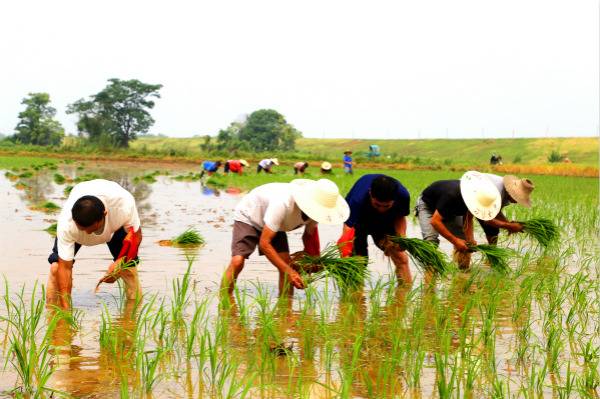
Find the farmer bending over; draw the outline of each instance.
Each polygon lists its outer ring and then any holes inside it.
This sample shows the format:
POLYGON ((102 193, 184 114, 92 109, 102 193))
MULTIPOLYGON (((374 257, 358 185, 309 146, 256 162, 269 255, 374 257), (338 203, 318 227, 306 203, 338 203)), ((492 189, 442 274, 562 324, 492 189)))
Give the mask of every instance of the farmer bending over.
POLYGON ((424 240, 432 242, 438 246, 440 234, 454 245, 453 257, 461 269, 469 269, 471 255, 469 245, 476 245, 473 232, 473 216, 482 221, 488 221, 495 218, 499 212, 501 203, 500 194, 494 184, 481 173, 471 171, 464 174, 460 180, 441 180, 433 183, 425 189, 417 200, 416 212, 424 240))
POLYGON ((204 161, 202 165, 203 170, 202 171, 200 177, 201 178, 203 177, 205 173, 209 176, 210 176, 214 173, 216 173, 223 163, 219 160, 219 161, 212 162, 214 161, 204 161))
POLYGON ((295 175, 300 174, 304 174, 309 165, 308 162, 304 162, 300 161, 301 162, 296 162, 294 165, 294 173, 295 175))
POLYGON ((266 174, 267 173, 272 173, 272 169, 273 165, 279 165, 278 159, 277 158, 273 158, 271 159, 265 159, 261 160, 257 166, 257 173, 259 173, 264 170, 266 174))
POLYGON ((500 193, 501 197, 501 210, 494 219, 484 222, 480 220, 480 224, 484 231, 489 244, 495 245, 498 239, 499 229, 506 229, 510 234, 523 231, 523 227, 521 223, 514 221, 508 221, 502 211, 505 206, 515 203, 529 208, 531 205, 530 195, 534 188, 533 183, 528 179, 521 179, 512 175, 507 175, 503 177, 493 174, 486 173, 485 175, 496 187, 500 193))
POLYGON ((234 173, 238 173, 240 175, 244 174, 243 173, 243 168, 249 166, 249 164, 246 160, 242 159, 238 160, 229 160, 225 162, 224 169, 224 173, 227 174, 230 172, 234 173))
POLYGON ((332 224, 342 223, 348 217, 349 209, 345 199, 339 195, 339 190, 335 183, 326 179, 316 181, 305 179, 298 179, 288 183, 270 183, 257 187, 248 193, 235 208, 231 248, 232 258, 223 278, 223 285, 231 293, 237 278, 244 266, 245 261, 253 252, 258 244, 259 255, 264 255, 279 270, 279 286, 280 294, 288 292, 286 282, 299 289, 303 289, 305 285, 299 273, 294 269, 290 255, 286 232, 294 230, 304 226, 303 242, 305 252, 311 255, 318 255, 320 251, 317 223, 332 224))
MULTIPOLYGON (((72 272, 75 256, 81 246, 91 246, 106 243, 114 261, 108 268, 107 275, 113 273, 119 261, 137 261, 138 248, 142 239, 139 216, 133 196, 118 184, 111 181, 96 179, 75 185, 64 205, 57 222, 57 235, 48 261, 51 265, 47 289, 47 303, 51 305, 59 305, 64 309, 69 309, 72 289, 72 272)), ((112 283, 121 277, 125 283, 127 298, 132 299, 141 293, 136 267, 124 269, 113 276, 103 279, 103 282, 112 283)))
POLYGON ((341 246, 343 256, 349 256, 353 253, 362 256, 368 256, 367 238, 370 234, 377 247, 384 251, 385 255, 390 257, 394 264, 397 278, 402 281, 410 284, 412 279, 408 264, 408 257, 406 253, 388 241, 387 236, 391 235, 406 236, 406 217, 409 213, 410 205, 410 196, 408 191, 397 179, 381 174, 367 174, 358 179, 346 197, 350 210, 349 218, 344 223, 342 236, 338 242, 341 246))

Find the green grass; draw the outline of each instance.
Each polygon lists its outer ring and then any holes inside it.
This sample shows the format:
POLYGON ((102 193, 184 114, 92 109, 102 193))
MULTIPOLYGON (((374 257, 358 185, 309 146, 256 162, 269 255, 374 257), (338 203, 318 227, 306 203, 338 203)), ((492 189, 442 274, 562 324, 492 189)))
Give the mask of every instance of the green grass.
POLYGON ((205 243, 204 239, 198 231, 192 228, 188 228, 187 230, 172 239, 171 242, 176 245, 183 245, 187 246, 194 245, 201 245, 205 243))

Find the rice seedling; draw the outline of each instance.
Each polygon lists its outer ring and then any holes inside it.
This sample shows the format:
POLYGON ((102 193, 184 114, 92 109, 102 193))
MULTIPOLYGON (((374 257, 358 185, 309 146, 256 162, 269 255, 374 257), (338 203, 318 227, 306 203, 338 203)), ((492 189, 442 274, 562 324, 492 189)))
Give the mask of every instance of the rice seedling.
POLYGON ((510 269, 508 262, 508 259, 515 253, 511 250, 506 248, 499 247, 495 245, 480 244, 468 247, 473 251, 481 252, 492 269, 504 274, 508 273, 510 269))
POLYGON ((345 257, 345 258, 340 257, 339 249, 337 245, 329 245, 323 250, 319 256, 304 255, 295 259, 295 264, 301 271, 309 274, 306 280, 309 284, 320 280, 327 277, 332 277, 340 290, 354 290, 362 287, 369 274, 367 267, 367 258, 360 256, 345 257))
POLYGON ((19 174, 18 177, 23 179, 30 178, 34 175, 33 174, 31 171, 26 171, 24 172, 19 174))
POLYGON ((66 179, 63 175, 59 173, 55 173, 53 176, 53 179, 55 183, 60 185, 65 183, 66 179))
POLYGON ((537 240, 543 247, 547 247, 554 242, 558 240, 560 234, 558 228, 554 222, 548 219, 544 218, 534 218, 523 222, 519 222, 523 225, 524 231, 526 233, 537 240))
POLYGON ((84 173, 86 174, 79 175, 73 180, 75 181, 73 182, 78 183, 91 180, 99 179, 101 177, 97 174, 93 173, 84 173))
POLYGON ((124 256, 115 266, 113 271, 105 274, 98 282, 95 289, 95 292, 98 292, 101 284, 105 282, 113 282, 119 278, 121 272, 128 269, 136 267, 140 263, 139 259, 135 259, 127 261, 124 256))
POLYGON ((16 174, 10 171, 6 171, 5 173, 5 177, 11 181, 15 181, 19 179, 19 176, 16 174))
POLYGON ((158 243, 162 246, 175 246, 190 247, 204 245, 205 241, 202 235, 195 229, 190 227, 182 233, 175 237, 170 240, 162 240, 158 243))
POLYGON ((73 186, 72 185, 69 185, 65 186, 65 187, 63 191, 64 195, 67 196, 69 195, 73 188, 73 186))
POLYGON ((57 223, 54 223, 45 229, 43 230, 45 231, 52 236, 56 236, 57 232, 57 223))
POLYGON ((61 209, 58 205, 51 201, 47 201, 40 204, 31 207, 32 210, 41 211, 47 213, 55 213, 59 211, 61 209))
POLYGON ((427 241, 416 238, 410 238, 398 236, 390 236, 389 240, 408 252, 411 257, 417 266, 423 270, 433 270, 441 275, 445 275, 453 269, 445 257, 432 242, 427 241))

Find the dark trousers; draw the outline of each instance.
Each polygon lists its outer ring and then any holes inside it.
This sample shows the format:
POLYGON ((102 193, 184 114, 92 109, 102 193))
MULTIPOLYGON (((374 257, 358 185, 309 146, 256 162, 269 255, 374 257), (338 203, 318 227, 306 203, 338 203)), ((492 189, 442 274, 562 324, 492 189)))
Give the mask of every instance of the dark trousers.
MULTIPOLYGON (((123 246, 123 241, 127 233, 123 227, 114 233, 111 239, 107 244, 113 258, 113 260, 117 260, 117 258, 123 246)), ((52 252, 48 257, 48 261, 50 264, 58 262, 58 256, 57 239, 55 238, 53 247, 52 252)), ((75 255, 81 247, 81 244, 75 242, 75 255)))

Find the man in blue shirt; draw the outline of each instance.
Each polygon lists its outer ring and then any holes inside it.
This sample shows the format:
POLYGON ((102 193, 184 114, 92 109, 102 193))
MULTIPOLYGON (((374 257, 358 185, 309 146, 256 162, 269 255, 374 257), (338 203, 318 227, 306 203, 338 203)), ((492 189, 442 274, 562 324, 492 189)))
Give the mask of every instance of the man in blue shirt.
POLYGON ((204 161, 202 165, 203 169, 200 176, 202 178, 206 172, 210 177, 213 173, 217 172, 220 167, 222 163, 221 161, 211 162, 213 161, 204 161))
POLYGON ((412 279, 408 265, 408 256, 404 251, 393 245, 386 239, 388 235, 406 236, 406 217, 410 211, 410 196, 408 191, 397 179, 381 174, 367 174, 358 179, 345 198, 350 208, 350 215, 344 225, 342 236, 338 243, 347 245, 341 245, 342 255, 347 256, 352 253, 351 237, 354 237, 353 246, 354 254, 368 257, 367 236, 371 235, 377 247, 383 250, 386 256, 389 256, 394 263, 398 279, 406 283, 411 283, 412 279))
POLYGON ((352 158, 352 151, 348 150, 344 152, 343 163, 344 172, 347 174, 353 174, 353 166, 354 164, 352 158))

